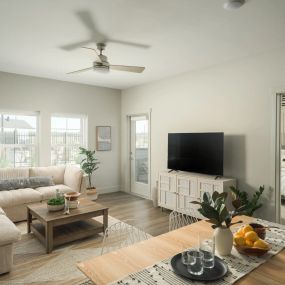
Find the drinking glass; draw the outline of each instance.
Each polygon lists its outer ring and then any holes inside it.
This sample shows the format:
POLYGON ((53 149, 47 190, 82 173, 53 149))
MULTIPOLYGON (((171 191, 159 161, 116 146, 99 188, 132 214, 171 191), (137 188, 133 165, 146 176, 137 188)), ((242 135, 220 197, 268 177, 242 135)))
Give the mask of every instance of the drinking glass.
POLYGON ((188 252, 189 251, 185 250, 181 252, 181 260, 182 264, 187 265, 188 263, 188 252))
POLYGON ((210 269, 214 267, 215 263, 215 245, 214 238, 212 237, 208 238, 204 235, 203 234, 199 234, 199 251, 203 253, 204 257, 203 261, 204 267, 204 268, 208 268, 210 269))
POLYGON ((187 269, 190 274, 197 275, 202 275, 204 270, 203 261, 204 256, 203 252, 196 250, 190 250, 192 251, 188 251, 187 256, 188 254, 188 260, 187 269))

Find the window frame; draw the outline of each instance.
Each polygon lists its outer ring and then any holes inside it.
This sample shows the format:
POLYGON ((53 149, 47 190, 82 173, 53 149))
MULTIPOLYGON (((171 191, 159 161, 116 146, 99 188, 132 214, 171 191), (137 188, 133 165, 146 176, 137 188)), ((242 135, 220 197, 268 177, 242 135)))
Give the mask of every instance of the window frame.
MULTIPOLYGON (((52 113, 50 116, 50 165, 56 166, 57 165, 62 165, 60 164, 53 164, 52 161, 52 150, 53 146, 72 146, 65 143, 66 144, 52 144, 52 118, 55 117, 69 119, 76 119, 76 118, 81 120, 80 125, 80 133, 82 134, 83 142, 82 147, 87 147, 88 141, 88 116, 85 114, 62 113, 61 113, 52 113)), ((70 164, 70 162, 65 161, 65 164, 70 164)), ((76 165, 78 164, 73 164, 76 165)))
MULTIPOLYGON (((8 144, 6 145, 13 146, 26 146, 35 147, 35 163, 34 165, 26 166, 16 166, 14 160, 14 165, 9 167, 11 168, 32 167, 38 166, 39 164, 40 155, 39 153, 40 149, 39 145, 40 137, 40 130, 39 126, 40 120, 40 112, 38 111, 23 111, 8 109, 0 109, 0 133, 4 133, 4 125, 2 120, 2 116, 5 115, 9 114, 15 116, 33 116, 36 118, 35 139, 35 144, 8 144)), ((1 144, 1 141, 0 143, 1 146, 5 147, 5 144, 1 144)))

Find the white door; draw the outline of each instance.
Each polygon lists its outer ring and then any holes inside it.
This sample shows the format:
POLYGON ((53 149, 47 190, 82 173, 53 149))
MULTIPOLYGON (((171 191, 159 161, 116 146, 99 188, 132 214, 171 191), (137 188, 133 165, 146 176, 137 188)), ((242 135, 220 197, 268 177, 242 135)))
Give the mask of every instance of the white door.
POLYGON ((139 195, 143 197, 150 198, 149 175, 149 121, 147 116, 130 116, 130 158, 131 166, 130 164, 131 174, 131 192, 135 194, 139 195))

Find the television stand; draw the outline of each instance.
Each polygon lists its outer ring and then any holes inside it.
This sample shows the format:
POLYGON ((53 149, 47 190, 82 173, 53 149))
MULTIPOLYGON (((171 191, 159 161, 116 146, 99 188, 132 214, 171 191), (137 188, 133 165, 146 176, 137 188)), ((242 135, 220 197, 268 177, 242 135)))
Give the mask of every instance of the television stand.
MULTIPOLYGON (((219 193, 230 192, 230 186, 236 186, 236 180, 232 178, 221 177, 214 175, 208 175, 181 171, 177 173, 176 171, 168 172, 172 169, 168 169, 160 172, 158 178, 157 192, 158 200, 158 205, 164 209, 174 210, 182 213, 189 209, 194 210, 196 218, 205 219, 191 202, 194 201, 201 201, 205 192, 212 194, 215 191, 219 193)), ((228 206, 230 206, 230 201, 227 201, 228 206)))

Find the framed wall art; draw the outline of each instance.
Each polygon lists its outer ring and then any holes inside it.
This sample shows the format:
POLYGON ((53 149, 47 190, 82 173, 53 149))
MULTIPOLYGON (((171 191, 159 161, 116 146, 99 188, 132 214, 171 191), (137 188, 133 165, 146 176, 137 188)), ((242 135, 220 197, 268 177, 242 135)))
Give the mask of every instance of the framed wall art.
POLYGON ((96 126, 96 150, 99 151, 111 151, 111 126, 96 126))

